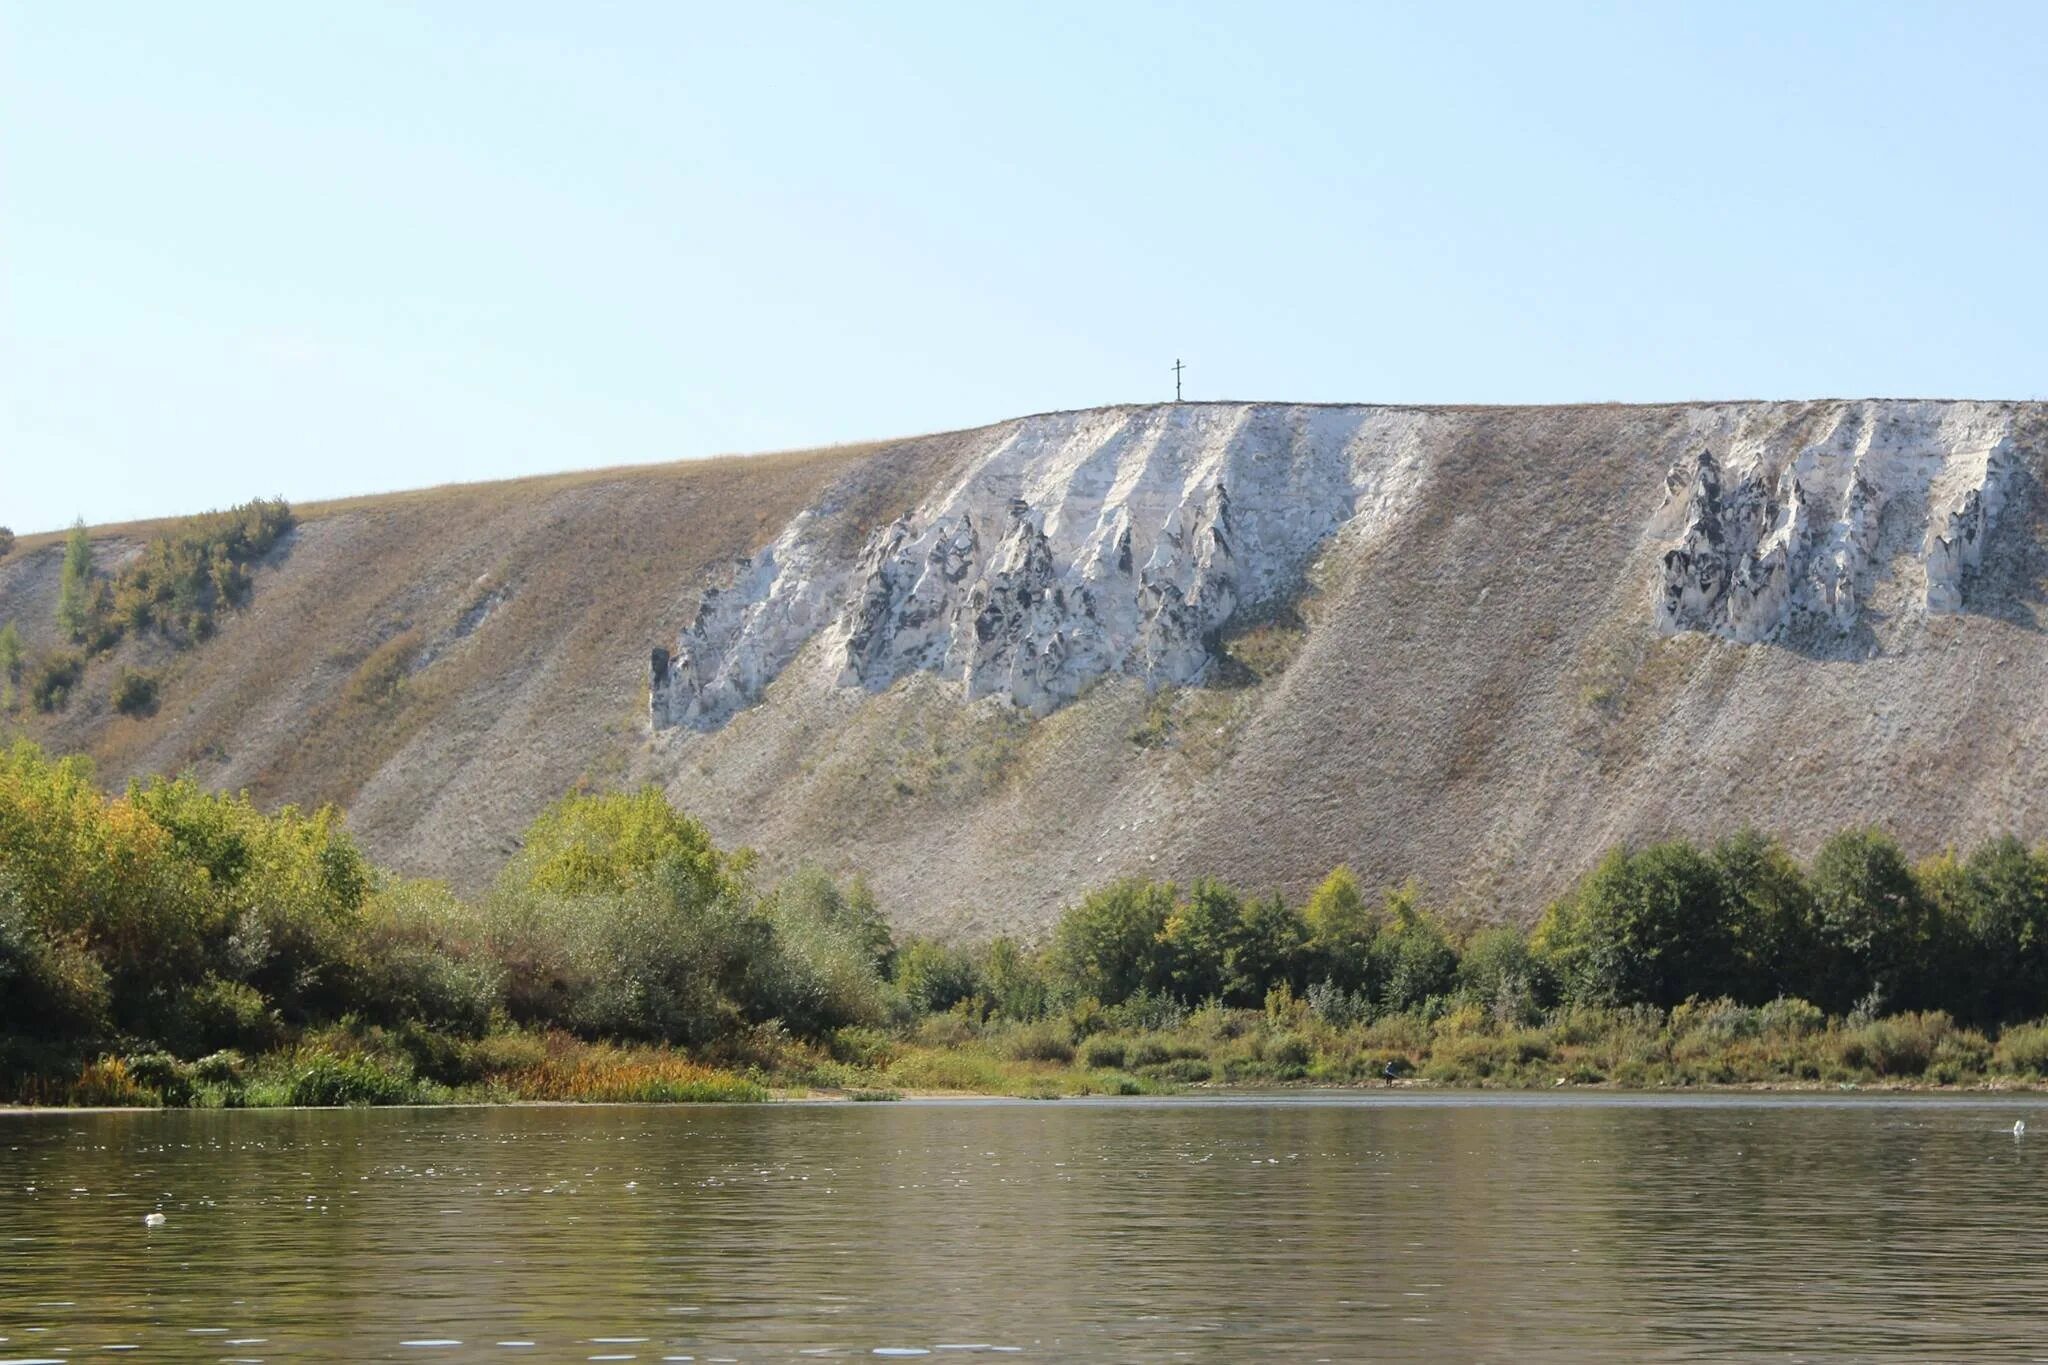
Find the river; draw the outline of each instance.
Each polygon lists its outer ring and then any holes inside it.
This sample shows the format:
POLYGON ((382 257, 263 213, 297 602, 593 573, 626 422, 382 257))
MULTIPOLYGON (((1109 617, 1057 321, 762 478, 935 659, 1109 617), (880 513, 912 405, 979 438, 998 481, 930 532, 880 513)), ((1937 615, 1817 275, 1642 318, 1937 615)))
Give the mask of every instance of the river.
POLYGON ((1849 1358, 2048 1355, 2048 1264, 2035 1227, 2048 1159, 2048 1105, 2033 1098, 1380 1094, 1143 1100, 0 1115, 0 1359, 725 1361, 906 1356, 1140 1360, 1849 1358))

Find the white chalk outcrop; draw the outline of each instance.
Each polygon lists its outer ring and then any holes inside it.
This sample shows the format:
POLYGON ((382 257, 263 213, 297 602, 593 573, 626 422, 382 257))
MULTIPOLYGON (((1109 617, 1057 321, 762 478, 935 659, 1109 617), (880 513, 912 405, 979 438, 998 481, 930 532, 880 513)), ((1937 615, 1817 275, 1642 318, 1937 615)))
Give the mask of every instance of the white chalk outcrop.
POLYGON ((1672 470, 1666 487, 1681 518, 1676 542, 1660 557, 1654 618, 1662 632, 1699 631, 1742 642, 1770 641, 1804 625, 1848 636, 1862 619, 1867 597, 1880 580, 1904 587, 1906 601, 1933 615, 1961 611, 1968 578, 1981 564, 1984 548, 2020 468, 2012 407, 2008 404, 1887 402, 1840 405, 1821 428, 1788 443, 1782 421, 1748 431, 1749 408, 1705 414, 1695 452, 1672 470))
POLYGON ((1422 413, 1366 407, 1186 405, 1054 414, 1003 424, 952 485, 875 534, 854 563, 832 565, 822 549, 828 528, 806 513, 756 558, 737 565, 731 586, 710 592, 674 650, 654 651, 651 706, 654 725, 713 729, 750 702, 816 640, 820 685, 877 690, 918 669, 957 679, 965 699, 999 694, 1038 712, 1055 708, 1107 673, 1131 674, 1158 685, 1199 683, 1213 664, 1215 634, 1234 618, 1294 592, 1316 547, 1348 523, 1367 536, 1389 527, 1420 484, 1422 413))
MULTIPOLYGON (((1212 670, 1219 631, 1296 590, 1316 549, 1339 532, 1366 542, 1398 534, 1403 514, 1415 505, 1445 413, 1380 407, 1194 404, 1050 414, 994 426, 951 483, 873 535, 857 557, 832 552, 832 513, 807 511, 703 601, 673 650, 654 650, 651 711, 655 727, 717 728, 793 667, 811 688, 880 690, 918 670, 955 679, 965 700, 997 695, 1040 713, 1070 701, 1103 675, 1130 674, 1156 686, 1200 684, 1212 670)), ((1665 505, 1649 526, 1657 562, 1646 617, 1661 632, 1699 631, 1746 644, 1813 630, 1849 638, 1881 594, 1886 618, 1958 612, 2023 468, 2015 404, 1875 401, 1813 404, 1719 404, 1676 410, 1677 429, 1657 438, 1684 451, 1667 474, 1665 505)))

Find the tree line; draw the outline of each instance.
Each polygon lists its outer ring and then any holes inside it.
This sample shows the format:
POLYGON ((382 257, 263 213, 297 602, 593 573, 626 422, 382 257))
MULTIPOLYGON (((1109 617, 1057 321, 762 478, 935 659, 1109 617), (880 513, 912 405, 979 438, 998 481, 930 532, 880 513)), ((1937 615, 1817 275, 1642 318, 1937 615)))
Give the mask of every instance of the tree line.
POLYGON ((1840 833, 1803 866, 1773 839, 1746 831, 1704 848, 1678 840, 1612 851, 1532 926, 1455 926, 1409 885, 1374 896, 1341 867, 1299 905, 1277 895, 1248 896, 1218 881, 1119 880, 1079 898, 1038 946, 1007 939, 969 945, 895 935, 866 887, 810 869, 767 883, 751 853, 724 850, 658 792, 568 795, 539 817, 493 885, 473 898, 378 871, 364 856, 333 809, 260 811, 245 796, 208 791, 190 779, 154 778, 104 793, 84 758, 54 758, 26 741, 0 754, 0 1074, 61 1070, 102 1051, 262 1052, 336 1019, 466 1038, 514 1027, 705 1048, 762 1026, 821 1040, 848 1029, 901 1030, 945 1012, 1027 1021, 1115 1008, 1125 1018, 1210 1004, 1253 1009, 1294 998, 1330 1024, 1481 1008, 1504 1025, 1530 1022, 1559 1007, 1674 1006, 1693 999, 1759 1004, 1796 997, 1836 1016, 1936 1010, 1985 1026, 2048 1013, 2048 854, 2006 837, 1913 864, 1882 832, 1840 833))

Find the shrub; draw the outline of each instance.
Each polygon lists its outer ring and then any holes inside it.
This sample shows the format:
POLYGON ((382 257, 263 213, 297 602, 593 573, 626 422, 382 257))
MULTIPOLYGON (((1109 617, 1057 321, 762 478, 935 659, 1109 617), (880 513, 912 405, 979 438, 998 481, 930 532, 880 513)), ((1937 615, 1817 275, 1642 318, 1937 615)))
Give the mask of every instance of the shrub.
POLYGON ((259 1052, 275 1045, 282 1033, 282 1023, 258 991, 243 983, 210 976, 183 992, 174 1014, 190 1051, 215 1051, 234 1047, 259 1052))
POLYGON ((1690 1035, 1722 1045, 1741 1039, 1757 1037, 1763 1030, 1763 1012, 1724 997, 1713 1000, 1689 1000, 1674 1009, 1670 1017, 1670 1026, 1675 1033, 1690 1035))
POLYGON ((342 1056, 320 1053, 294 1068, 289 1084, 288 1103, 297 1107, 327 1107, 393 1105, 415 1102, 419 1094, 411 1079, 370 1056, 342 1056))
POLYGON ((37 709, 44 712, 54 712, 64 708, 73 690, 84 675, 85 659, 77 652, 58 650, 43 656, 31 672, 29 684, 29 698, 37 709))
POLYGON ((1759 1023, 1763 1033, 1784 1038, 1801 1038, 1820 1032, 1826 1027, 1826 1016, 1818 1007, 1802 999, 1781 996, 1760 1007, 1758 1014, 1759 1023))
POLYGON ((887 1035, 876 1029, 860 1026, 847 1026, 834 1031, 826 1037, 826 1046, 830 1056, 843 1063, 866 1067, 885 1067, 897 1052, 896 1044, 887 1035))
POLYGON ((145 715, 154 711, 159 693, 159 681, 156 675, 145 671, 130 669, 124 666, 117 671, 110 693, 110 699, 116 710, 122 714, 133 717, 145 715))
POLYGON ((1875 1020, 1842 1035, 1841 1056, 1843 1064, 1852 1068, 1867 1068, 1881 1077, 1922 1075, 1933 1059, 1938 1045, 1954 1030, 1953 1021, 1943 1012, 1901 1014, 1875 1020))
POLYGON ((0 526, 0 557, 5 557, 12 549, 16 541, 15 533, 9 528, 5 526, 0 526))
POLYGON ((238 1085, 241 1081, 245 1060, 241 1053, 231 1049, 226 1049, 203 1056, 191 1063, 189 1069, 192 1079, 201 1083, 216 1085, 238 1085))
POLYGON ((169 1053, 151 1052, 128 1056, 122 1063, 135 1083, 156 1092, 164 1105, 183 1106, 192 1102, 192 1074, 169 1053))
POLYGON ((1127 1050, 1122 1040, 1108 1037, 1099 1037, 1088 1040, 1083 1046, 1081 1056, 1085 1066, 1096 1069, 1120 1069, 1125 1065, 1127 1050))
POLYGON ((142 1085, 131 1075, 120 1058, 102 1058, 84 1065, 76 1079, 67 1088, 63 1103, 80 1107, 158 1107, 163 1099, 157 1092, 142 1085))
POLYGON ((1020 1061, 1056 1062, 1062 1064, 1072 1063, 1075 1056, 1075 1049, 1065 1031, 1047 1024, 1038 1024, 1022 1028, 1010 1042, 1009 1051, 1012 1057, 1020 1061))
MULTIPOLYGON (((1102 1015, 1099 1020, 1103 1027, 1114 1027, 1134 1031, 1172 1032, 1183 1026, 1189 1017, 1188 1007, 1168 994, 1140 991, 1102 1015)), ((1091 1024, 1097 1017, 1091 1014, 1091 1024)), ((1078 1026, 1075 1032, 1084 1033, 1078 1026)))
POLYGON ((910 941, 895 956, 895 982, 913 1008, 926 1013, 938 1013, 976 996, 980 990, 980 981, 974 958, 967 950, 919 937, 910 941))
POLYGON ((1277 1067, 1288 1068, 1305 1068, 1312 1058, 1313 1050, 1307 1040, 1294 1033, 1280 1033, 1267 1041, 1264 1048, 1264 1059, 1277 1067))
POLYGON ((2048 1020, 2009 1026, 2000 1033, 1993 1055, 1994 1063, 1999 1070, 2010 1074, 2038 1076, 2048 1075, 2048 1020))

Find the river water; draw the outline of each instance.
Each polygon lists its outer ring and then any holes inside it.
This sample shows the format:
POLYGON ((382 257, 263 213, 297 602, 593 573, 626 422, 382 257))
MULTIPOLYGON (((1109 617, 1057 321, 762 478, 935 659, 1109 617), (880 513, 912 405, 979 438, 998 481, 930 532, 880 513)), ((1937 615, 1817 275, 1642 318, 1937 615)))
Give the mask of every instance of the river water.
POLYGON ((2048 1163, 2048 1107, 2032 1098, 1875 1100, 1858 1098, 1382 1095, 1102 1101, 0 1115, 0 1360, 752 1360, 897 1357, 1157 1360, 1576 1359, 2048 1357, 2048 1250, 2039 1227, 2048 1163))

